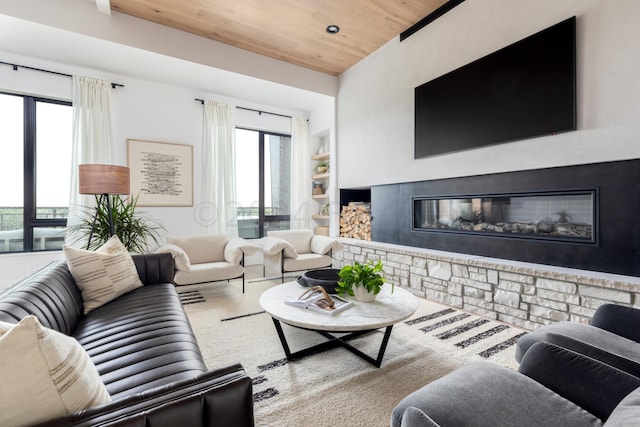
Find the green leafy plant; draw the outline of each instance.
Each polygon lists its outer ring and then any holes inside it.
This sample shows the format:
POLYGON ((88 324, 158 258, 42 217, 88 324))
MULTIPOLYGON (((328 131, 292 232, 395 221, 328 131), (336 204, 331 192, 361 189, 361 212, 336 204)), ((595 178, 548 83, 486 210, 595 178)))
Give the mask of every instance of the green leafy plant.
MULTIPOLYGON (((337 282, 336 290, 338 294, 343 296, 347 294, 354 297, 354 287, 363 286, 368 292, 372 292, 376 295, 379 293, 384 283, 384 278, 381 273, 384 268, 380 259, 375 265, 372 261, 362 264, 356 261, 352 266, 348 265, 341 268, 339 272, 340 281, 337 282)), ((392 293, 394 288, 392 283, 392 293)))
MULTIPOLYGON (((129 252, 140 253, 146 253, 152 243, 159 244, 160 240, 160 233, 165 229, 160 223, 146 215, 142 215, 136 212, 138 197, 132 196, 125 200, 119 196, 106 196, 110 198, 111 210, 115 227, 115 233, 129 252)), ((79 236, 73 242, 84 241, 85 248, 90 235, 91 239, 89 249, 94 250, 103 245, 111 236, 109 221, 109 215, 106 203, 98 203, 100 196, 96 196, 96 208, 83 207, 79 224, 69 227, 70 234, 79 236)))
POLYGON ((324 173, 328 171, 329 167, 329 163, 326 161, 319 161, 318 163, 317 161, 315 168, 318 173, 324 173))

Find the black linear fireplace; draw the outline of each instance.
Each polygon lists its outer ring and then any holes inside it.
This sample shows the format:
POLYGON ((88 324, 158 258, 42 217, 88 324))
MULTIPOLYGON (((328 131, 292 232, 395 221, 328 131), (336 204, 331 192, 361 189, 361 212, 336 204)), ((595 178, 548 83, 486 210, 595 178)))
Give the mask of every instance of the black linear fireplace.
POLYGON ((477 255, 629 275, 640 276, 639 250, 640 212, 639 200, 640 160, 621 161, 437 180, 375 186, 371 190, 372 238, 377 241, 477 255))

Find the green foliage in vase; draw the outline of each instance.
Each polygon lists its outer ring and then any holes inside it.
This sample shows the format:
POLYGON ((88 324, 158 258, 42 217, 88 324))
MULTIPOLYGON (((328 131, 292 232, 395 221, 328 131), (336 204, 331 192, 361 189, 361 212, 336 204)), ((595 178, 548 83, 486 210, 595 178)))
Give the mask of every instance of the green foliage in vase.
MULTIPOLYGON (((353 265, 344 266, 339 272, 340 281, 337 282, 336 290, 338 294, 343 296, 347 294, 351 296, 355 296, 353 288, 359 286, 363 286, 368 292, 372 292, 376 295, 379 293, 384 283, 384 278, 381 273, 383 269, 381 260, 374 264, 372 260, 362 264, 356 261, 353 265)), ((392 283, 392 293, 394 288, 392 283)))
MULTIPOLYGON (((138 253, 147 253, 151 244, 160 244, 160 233, 164 231, 164 227, 155 220, 146 215, 136 213, 137 202, 138 198, 132 196, 125 200, 119 196, 106 196, 110 198, 111 210, 115 227, 115 233, 129 252, 138 253)), ((80 222, 73 226, 69 227, 69 232, 79 237, 73 242, 84 241, 83 247, 85 247, 91 233, 95 215, 95 225, 89 249, 96 250, 111 238, 108 209, 106 203, 98 203, 100 196, 96 196, 96 208, 83 207, 80 222)))

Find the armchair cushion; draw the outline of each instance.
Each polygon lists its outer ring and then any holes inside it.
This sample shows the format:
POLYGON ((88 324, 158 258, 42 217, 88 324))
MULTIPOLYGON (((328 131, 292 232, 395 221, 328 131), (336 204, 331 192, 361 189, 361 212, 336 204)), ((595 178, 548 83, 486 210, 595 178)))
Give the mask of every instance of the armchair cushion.
POLYGON ((234 237, 229 240, 226 245, 224 251, 224 259, 228 262, 235 265, 239 265, 242 259, 243 255, 251 255, 255 253, 259 248, 243 239, 238 237, 234 237))
POLYGON ((54 330, 43 327, 34 315, 25 316, 17 325, 0 322, 0 376, 2 380, 0 387, 0 399, 3 408, 0 412, 0 425, 29 425, 111 402, 111 398, 92 361, 86 352, 75 339, 54 330))
POLYGON ((63 250, 69 269, 81 292, 84 304, 84 315, 89 312, 124 294, 142 286, 136 267, 130 255, 117 236, 113 236, 100 248, 96 252, 64 246, 63 250))
POLYGON ((183 271, 191 271, 191 264, 189 258, 184 250, 178 246, 174 244, 164 244, 158 248, 155 252, 158 253, 171 253, 174 261, 175 269, 183 271))

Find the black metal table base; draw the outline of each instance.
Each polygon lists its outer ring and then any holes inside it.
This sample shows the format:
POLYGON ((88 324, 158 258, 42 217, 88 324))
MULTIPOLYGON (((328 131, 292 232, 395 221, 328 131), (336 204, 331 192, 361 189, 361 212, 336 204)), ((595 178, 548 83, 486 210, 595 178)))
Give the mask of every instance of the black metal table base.
POLYGON ((372 332, 378 329, 358 331, 349 333, 338 337, 327 331, 310 329, 293 326, 297 328, 312 331, 317 333, 328 339, 328 341, 294 352, 291 352, 279 320, 272 318, 284 351, 286 356, 287 360, 292 361, 305 357, 312 354, 315 354, 335 348, 342 347, 366 361, 379 368, 382 362, 393 326, 394 325, 387 326, 378 352, 377 359, 372 357, 352 346, 348 341, 372 332))

